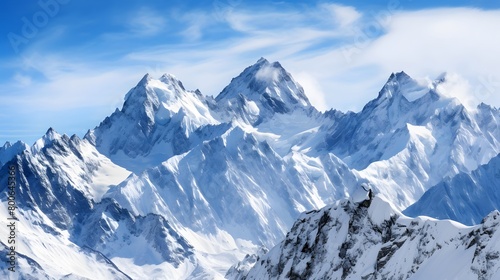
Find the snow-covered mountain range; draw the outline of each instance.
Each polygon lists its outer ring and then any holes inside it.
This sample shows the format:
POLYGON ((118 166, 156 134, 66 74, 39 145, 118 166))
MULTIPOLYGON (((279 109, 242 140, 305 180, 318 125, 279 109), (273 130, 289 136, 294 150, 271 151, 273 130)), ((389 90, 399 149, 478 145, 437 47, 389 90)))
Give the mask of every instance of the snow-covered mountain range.
POLYGON ((494 209, 500 209, 500 155, 497 155, 488 163, 469 173, 461 173, 453 177, 448 177, 432 188, 421 197, 416 203, 405 209, 404 213, 410 216, 424 215, 444 219, 451 219, 469 225, 478 224, 482 219, 485 216, 494 209))
POLYGON ((369 203, 354 203, 349 200, 342 200, 330 206, 302 214, 295 223, 283 241, 262 257, 247 258, 255 263, 251 269, 246 270, 242 263, 232 268, 228 274, 229 279, 498 279, 500 275, 500 245, 499 241, 500 212, 495 211, 490 214, 477 226, 467 227, 449 220, 436 220, 425 217, 411 219, 403 215, 378 196, 369 203))
MULTIPOLYGON (((10 166, 16 166, 18 175, 17 195, 19 232, 17 236, 20 277, 126 279, 143 279, 144 275, 159 279, 222 279, 231 267, 228 277, 300 277, 312 271, 305 268, 288 276, 282 266, 289 263, 273 259, 279 255, 297 265, 297 247, 305 244, 282 241, 285 236, 299 236, 298 227, 313 230, 318 213, 329 212, 332 218, 315 231, 330 235, 351 227, 343 224, 345 219, 373 225, 348 246, 365 246, 369 255, 355 255, 369 263, 389 244, 384 229, 398 231, 397 240, 423 238, 399 232, 399 224, 417 231, 449 229, 438 238, 440 246, 463 245, 451 240, 464 239, 461 233, 476 230, 448 222, 438 222, 432 227, 427 217, 410 220, 399 213, 456 219, 467 224, 475 224, 500 205, 500 199, 495 190, 498 184, 500 143, 500 110, 482 104, 472 111, 465 108, 458 100, 444 95, 441 88, 448 82, 446 74, 428 83, 418 82, 403 72, 392 74, 376 98, 368 103, 360 112, 318 111, 310 103, 303 89, 279 63, 262 58, 235 78, 215 97, 203 95, 199 90, 188 90, 173 75, 167 74, 157 79, 147 74, 126 94, 124 104, 84 137, 61 135, 51 129, 32 146, 19 142, 0 147, 0 219, 8 220, 6 185, 10 166), (373 203, 382 206, 363 209, 358 217, 351 212, 359 206, 352 201, 361 184, 368 185, 377 195, 373 203), (257 260, 270 260, 248 271, 257 260), (391 217, 392 225, 376 217, 391 217), (301 213, 324 208, 319 212, 301 213), (275 245, 267 256, 262 255, 275 245)), ((339 270, 324 271, 330 264, 314 262, 315 267, 325 266, 316 275, 335 275, 340 271, 339 277, 414 275, 431 259, 424 254, 417 265, 409 266, 393 258, 378 271, 339 270)), ((324 238, 306 246, 323 246, 322 242, 345 242, 340 239, 324 238)), ((8 228, 1 228, 0 240, 7 251, 8 228)), ((492 248, 496 246, 491 234, 480 240, 492 248)), ((12 277, 1 263, 2 277, 12 277)), ((471 270, 482 269, 483 264, 477 263, 471 270)), ((327 254, 339 254, 340 246, 327 254)), ((340 257, 340 266, 345 266, 345 257, 340 257)))

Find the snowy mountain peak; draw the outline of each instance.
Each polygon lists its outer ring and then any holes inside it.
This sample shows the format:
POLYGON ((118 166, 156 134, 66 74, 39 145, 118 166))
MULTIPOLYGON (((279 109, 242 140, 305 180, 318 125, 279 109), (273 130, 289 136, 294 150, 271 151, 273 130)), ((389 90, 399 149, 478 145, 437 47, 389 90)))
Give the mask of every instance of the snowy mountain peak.
POLYGON ((262 57, 255 63, 258 64, 262 64, 269 63, 269 62, 266 58, 262 57))
POLYGON ((148 73, 147 72, 139 82, 137 85, 137 86, 146 85, 149 81, 153 79, 152 75, 151 75, 148 73))
POLYGON ((2 166, 13 158, 17 155, 21 153, 25 150, 29 148, 29 146, 23 142, 22 141, 18 141, 13 144, 7 141, 3 146, 4 147, 0 147, 0 166, 2 166))
POLYGON ((27 144, 22 141, 16 141, 16 142, 12 144, 11 142, 7 141, 1 148, 0 146, 0 151, 5 151, 11 149, 25 149, 29 147, 27 144))
POLYGON ((182 83, 182 82, 173 75, 169 73, 166 73, 161 76, 160 81, 168 85, 169 84, 175 85, 179 86, 182 90, 186 90, 185 89, 182 83))
POLYGON ((97 127, 86 134, 85 138, 95 145, 100 152, 129 169, 139 172, 145 168, 155 166, 173 155, 186 152, 190 145, 187 137, 197 129, 208 124, 212 125, 220 123, 213 116, 212 109, 208 106, 213 99, 209 100, 198 91, 190 91, 185 89, 181 81, 171 74, 165 74, 158 79, 154 78, 147 74, 138 84, 127 93, 122 109, 116 111, 108 117, 97 127), (138 158, 147 157, 142 163, 138 158))
POLYGON ((146 73, 136 86, 129 91, 126 95, 124 99, 126 101, 124 105, 131 104, 144 104, 144 101, 149 100, 156 99, 175 98, 176 94, 186 91, 186 90, 182 82, 173 75, 169 73, 163 74, 159 79, 154 77, 148 73, 146 73), (169 91, 173 93, 173 95, 168 93, 165 97, 164 91, 169 91))
POLYGON ((40 151, 40 150, 54 141, 61 138, 62 136, 55 131, 52 127, 50 127, 42 138, 38 139, 31 147, 31 151, 34 155, 35 154, 40 151))
POLYGON ((388 80, 388 82, 390 82, 395 81, 393 82, 400 81, 405 81, 412 80, 412 79, 406 72, 402 71, 399 72, 393 73, 392 72, 388 80))
POLYGON ((171 74, 164 74, 158 79, 153 78, 150 74, 146 74, 137 85, 127 93, 123 107, 122 112, 136 120, 140 121, 142 127, 150 127, 159 120, 169 119, 183 107, 196 108, 204 105, 197 104, 202 102, 203 97, 190 91, 186 91, 181 81, 171 74), (190 106, 194 104, 186 104, 195 102, 197 106, 190 106))
POLYGON ((248 271, 243 267, 229 275, 229 279, 497 279, 499 275, 498 270, 500 266, 499 257, 498 231, 500 212, 495 211, 488 215, 479 226, 467 227, 449 220, 440 221, 422 217, 411 219, 400 214, 383 201, 375 197, 370 206, 352 203, 345 200, 317 211, 311 211, 301 215, 283 241, 265 254, 255 258, 255 265, 248 271))
POLYGON ((13 145, 8 141, 6 141, 4 145, 3 144, 2 148, 6 149, 11 147, 13 145))
POLYGON ((61 135, 56 132, 51 126, 46 132, 44 136, 42 136, 48 140, 53 140, 59 138, 61 135))
POLYGON ((388 80, 380 92, 378 99, 382 101, 386 99, 398 99, 402 97, 411 102, 416 100, 428 93, 430 89, 428 85, 419 83, 403 71, 400 72, 392 73, 388 80))
POLYGON ((238 77, 232 79, 231 83, 215 98, 217 102, 234 107, 235 101, 240 107, 242 102, 237 100, 243 98, 256 103, 261 112, 268 111, 278 113, 286 113, 291 111, 298 107, 310 107, 311 105, 302 88, 282 66, 279 62, 275 62, 271 63, 264 58, 260 58, 254 65, 246 68, 238 77))

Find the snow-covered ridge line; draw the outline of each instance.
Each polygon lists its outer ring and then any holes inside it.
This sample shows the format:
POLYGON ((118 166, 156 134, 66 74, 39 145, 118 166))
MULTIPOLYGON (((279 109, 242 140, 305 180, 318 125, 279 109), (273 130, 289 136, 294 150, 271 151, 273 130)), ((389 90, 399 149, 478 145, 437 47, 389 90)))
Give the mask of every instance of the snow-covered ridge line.
POLYGON ((409 218, 403 215, 378 196, 371 200, 357 203, 345 199, 318 211, 311 211, 301 215, 283 241, 267 253, 253 260, 254 265, 248 272, 243 267, 231 269, 227 276, 231 279, 407 279, 497 279, 500 275, 500 243, 496 241, 500 236, 500 212, 494 211, 484 218, 480 225, 469 227, 449 220, 437 220, 425 217, 409 218))
MULTIPOLYGON (((25 244, 42 244, 41 236, 59 244, 61 251, 88 263, 96 256, 83 256, 78 246, 88 246, 105 255, 122 271, 133 278, 162 277, 169 279, 222 279, 229 267, 239 261, 242 268, 256 262, 253 254, 282 240, 300 213, 322 208, 346 197, 357 199, 356 188, 365 182, 378 195, 369 208, 349 206, 337 214, 347 216, 358 212, 360 221, 368 220, 374 227, 374 240, 386 243, 380 224, 394 216, 404 225, 405 218, 398 212, 417 200, 432 186, 457 173, 467 174, 500 153, 500 111, 483 104, 471 112, 455 99, 442 95, 437 86, 446 82, 446 75, 427 85, 416 81, 403 72, 392 74, 378 96, 357 113, 333 111, 320 113, 309 102, 302 88, 279 63, 261 59, 241 73, 215 98, 188 89, 172 75, 167 74, 157 79, 147 75, 126 95, 124 104, 81 139, 75 136, 59 135, 52 128, 30 148, 18 143, 0 148, 0 161, 18 164, 20 179, 20 205, 32 230, 26 234, 25 244), (385 198, 394 208, 381 203, 385 198)), ((53 278, 60 277, 52 266, 42 261, 48 254, 40 245, 36 251, 22 250, 53 278)), ((112 274, 107 267, 97 264, 102 275, 112 274)), ((89 271, 79 274, 72 265, 67 271, 76 275, 89 275, 89 271)), ((0 187, 8 184, 1 182, 6 170, 0 168, 0 187)), ((316 236, 304 247, 306 252, 312 248, 316 236)), ((484 182, 497 178, 492 171, 484 182)), ((367 260, 378 255, 375 251, 367 260)), ((470 208, 478 202, 470 201, 470 208)))
POLYGON ((479 224, 484 216, 495 209, 500 209, 500 153, 486 164, 482 165, 470 173, 462 172, 455 176, 446 178, 441 182, 427 191, 416 203, 405 209, 404 213, 410 216, 425 215, 443 219, 451 219, 469 225, 479 224))

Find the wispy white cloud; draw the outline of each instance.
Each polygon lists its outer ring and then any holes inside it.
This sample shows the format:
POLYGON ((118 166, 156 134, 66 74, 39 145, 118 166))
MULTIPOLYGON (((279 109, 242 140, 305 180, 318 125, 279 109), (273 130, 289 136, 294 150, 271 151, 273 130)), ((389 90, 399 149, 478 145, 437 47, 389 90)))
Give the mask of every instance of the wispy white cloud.
MULTIPOLYGON (((124 94, 147 72, 171 72, 182 80, 187 88, 198 89, 209 95, 216 95, 245 67, 263 56, 271 60, 278 60, 303 86, 312 104, 322 109, 360 110, 365 103, 375 97, 391 72, 403 70, 413 76, 433 78, 445 71, 457 73, 468 81, 465 86, 447 91, 471 105, 482 101, 500 107, 500 75, 498 71, 500 40, 494 26, 500 26, 500 10, 480 10, 468 8, 431 9, 418 11, 390 10, 364 14, 353 7, 330 4, 321 4, 304 10, 262 10, 258 12, 235 5, 217 21, 213 18, 213 11, 193 13, 170 19, 183 23, 176 31, 183 30, 185 40, 180 42, 162 42, 131 50, 120 58, 110 61, 48 52, 43 54, 32 51, 13 73, 12 84, 4 85, 4 89, 17 94, 11 101, 29 111, 53 111, 66 112, 71 109, 94 108, 97 120, 121 105, 124 94), (229 29, 226 35, 216 40, 207 39, 206 33, 213 27, 229 29), (25 96, 23 103, 17 96, 25 96)), ((153 10, 138 11, 127 26, 133 34, 153 37, 167 27, 167 19, 153 10)))
POLYGON ((167 16, 159 13, 147 7, 143 7, 128 14, 117 17, 114 17, 114 21, 123 28, 123 31, 104 32, 99 34, 100 40, 112 41, 121 40, 121 41, 140 38, 151 37, 167 31, 168 23, 167 16))
POLYGON ((6 85, 1 91, 11 91, 17 94, 0 94, 1 103, 19 107, 19 112, 25 109, 29 112, 46 110, 51 111, 61 111, 88 107, 99 106, 112 103, 132 86, 134 85, 134 79, 140 79, 141 77, 133 74, 132 68, 113 68, 100 64, 85 64, 82 60, 69 59, 65 57, 32 55, 24 58, 24 71, 13 76, 12 83, 6 85))
MULTIPOLYGON (((271 60, 292 61, 299 53, 304 52, 306 57, 310 54, 314 56, 319 55, 315 51, 311 52, 306 51, 332 40, 339 40, 345 36, 341 29, 356 22, 361 14, 353 8, 336 5, 321 5, 305 12, 296 10, 284 11, 258 11, 244 10, 235 8, 225 15, 226 22, 238 35, 228 37, 219 41, 203 43, 203 45, 193 44, 186 44, 174 46, 166 45, 159 46, 145 50, 130 53, 127 58, 136 63, 141 62, 145 63, 168 65, 167 70, 173 72, 179 77, 185 77, 185 84, 200 88, 211 94, 217 94, 224 86, 234 76, 247 65, 256 61, 259 57, 264 56, 271 60), (202 79, 197 75, 192 75, 193 72, 204 74, 202 79)), ((306 89, 309 94, 313 92, 319 95, 322 87, 318 85, 313 89, 306 89)), ((196 16, 205 22, 207 18, 196 16)), ((313 79, 307 78, 310 86, 313 79)))
POLYGON ((320 6, 325 9, 331 13, 331 17, 325 17, 329 19, 333 19, 336 23, 342 27, 346 27, 351 25, 361 18, 362 14, 353 7, 340 5, 336 4, 324 4, 320 6))
POLYGON ((174 19, 182 25, 178 33, 182 37, 188 42, 193 42, 198 41, 203 38, 204 33, 216 23, 209 13, 204 12, 195 11, 188 13, 183 13, 174 15, 174 19))
MULTIPOLYGON (((136 71, 146 72, 148 68, 161 68, 185 79, 185 84, 200 88, 211 94, 216 94, 237 72, 263 55, 271 60, 281 60, 291 73, 309 73, 304 86, 308 95, 318 95, 318 100, 325 99, 328 107, 359 110, 376 92, 391 72, 404 70, 415 76, 435 76, 444 71, 461 73, 465 78, 475 80, 495 80, 497 76, 491 77, 500 61, 500 56, 494 55, 500 46, 500 39, 494 36, 492 26, 500 23, 499 11, 484 11, 472 9, 437 9, 412 12, 398 11, 384 21, 384 35, 374 38, 366 45, 353 47, 358 48, 348 60, 345 56, 344 45, 349 45, 357 35, 351 31, 360 30, 372 20, 379 20, 370 15, 363 15, 353 7, 323 4, 302 14, 295 11, 272 11, 256 13, 239 9, 233 10, 226 18, 230 27, 244 35, 196 44, 185 43, 155 46, 139 52, 130 52, 120 63, 118 72, 128 72, 130 76, 141 76, 136 71), (317 21, 311 22, 311 15, 321 13, 317 21), (319 83, 313 88, 313 80, 319 83), (346 25, 351 27, 348 31, 346 25)), ((74 73, 81 71, 96 72, 96 67, 89 63, 49 59, 42 60, 37 57, 30 57, 25 63, 48 76, 55 83, 65 83, 65 79, 57 72, 74 73)), ((155 32, 164 21, 142 10, 136 20, 149 32, 155 32)), ((211 13, 205 15, 189 16, 183 19, 196 18, 201 19, 192 23, 193 36, 200 38, 204 25, 211 13)), ((491 93, 485 101, 495 104, 500 103, 491 93)), ((101 68, 110 69, 99 63, 101 68)), ((491 91, 492 87, 483 87, 491 91)))
POLYGON ((26 87, 31 85, 32 84, 32 80, 30 76, 17 73, 16 73, 13 78, 14 82, 21 87, 26 87))
POLYGON ((472 96, 468 96, 472 89, 470 83, 465 79, 456 73, 445 73, 445 81, 439 84, 436 89, 439 93, 449 97, 455 97, 461 100, 464 105, 470 110, 474 110, 473 100, 469 99, 472 96))
POLYGON ((130 31, 135 34, 145 36, 150 36, 158 34, 166 25, 166 18, 160 15, 148 8, 142 8, 132 15, 130 19, 127 24, 130 31))
POLYGON ((500 26, 500 10, 488 11, 466 8, 450 8, 398 13, 394 17, 386 34, 375 40, 355 58, 355 65, 378 65, 381 72, 404 70, 415 76, 429 76, 434 77, 445 71, 458 73, 470 82, 471 90, 466 92, 456 92, 456 95, 464 101, 477 103, 483 101, 498 106, 500 105, 500 88, 495 81, 500 81, 500 73, 498 67, 500 60, 498 53, 500 49, 500 37, 493 26, 500 26), (475 96, 481 88, 488 89, 493 92, 487 96, 475 96), (485 82, 490 84, 489 88, 485 86, 485 82))
POLYGON ((331 109, 328 105, 326 101, 325 91, 324 91, 320 82, 313 76, 309 73, 305 72, 298 72, 294 74, 294 76, 296 81, 300 84, 307 90, 307 95, 311 104, 312 104, 319 110, 323 111, 331 109))
POLYGON ((71 57, 62 56, 55 53, 40 53, 36 51, 31 51, 29 52, 25 52, 17 61, 20 71, 22 71, 24 76, 29 76, 30 74, 43 77, 46 80, 58 80, 60 76, 69 73, 74 73, 81 72, 85 70, 93 69, 92 65, 82 60, 78 60, 71 57))

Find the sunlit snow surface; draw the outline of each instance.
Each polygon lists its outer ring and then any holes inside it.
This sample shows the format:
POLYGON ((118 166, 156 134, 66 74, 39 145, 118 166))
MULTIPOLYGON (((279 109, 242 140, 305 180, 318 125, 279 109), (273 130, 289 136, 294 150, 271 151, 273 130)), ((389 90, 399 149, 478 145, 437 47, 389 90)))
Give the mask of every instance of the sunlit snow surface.
MULTIPOLYGON (((421 232, 432 231, 437 241, 418 236, 419 243, 407 242, 377 275, 383 279, 406 274, 424 279, 437 267, 424 256, 438 244, 447 250, 432 252, 437 263, 447 257, 455 261, 449 269, 466 267, 471 253, 453 238, 471 241, 460 234, 473 230, 456 223, 425 218, 409 219, 398 212, 422 198, 421 205, 436 205, 428 215, 450 218, 450 214, 478 208, 471 220, 475 223, 496 207, 499 196, 491 195, 490 203, 480 204, 485 192, 495 192, 495 164, 491 172, 473 171, 500 153, 500 112, 484 104, 471 112, 456 100, 440 93, 440 85, 446 82, 446 75, 425 85, 415 81, 403 72, 392 74, 376 99, 372 100, 359 113, 334 111, 318 112, 309 102, 302 88, 280 64, 261 59, 257 63, 247 68, 215 98, 185 89, 183 84, 169 73, 157 78, 147 75, 126 95, 124 105, 81 139, 58 134, 52 128, 31 147, 21 142, 5 144, 0 150, 0 184, 7 186, 7 164, 17 164, 19 175, 19 234, 19 246, 21 272, 36 278, 50 277, 57 279, 95 276, 101 279, 125 278, 190 279, 222 279, 232 265, 230 276, 240 277, 257 262, 257 257, 276 245, 268 255, 291 258, 297 249, 308 251, 315 241, 333 245, 325 257, 335 261, 349 230, 350 209, 356 209, 346 198, 358 203, 369 197, 362 184, 378 195, 370 207, 357 218, 360 225, 371 225, 351 248, 365 252, 354 256, 356 263, 348 274, 354 279, 370 274, 382 249, 409 238, 400 228, 393 228, 399 239, 390 241, 381 225, 396 214, 398 225, 421 232), (326 209, 341 222, 314 231, 315 223, 303 228, 312 235, 320 232, 341 237, 311 239, 304 250, 304 239, 288 245, 285 254, 279 249, 293 225, 305 225, 303 219, 319 222, 326 209), (480 186, 445 183, 456 174, 485 182, 480 186), (446 198, 446 212, 439 207, 437 196, 446 198), (458 188, 460 196, 440 196, 458 188), (29 270, 28 261, 39 263, 36 270, 29 270), (62 270, 59 263, 47 260, 65 258, 62 270), (413 259, 399 262, 408 253, 413 259), (322 208, 319 212, 301 213, 322 208)), ((474 259, 472 270, 460 270, 467 276, 496 265, 482 262, 482 256, 474 259)), ((306 271, 308 261, 285 262, 282 269, 306 271)), ((323 262, 318 275, 341 275, 345 272, 329 270, 331 263, 323 262)), ((481 242, 496 246, 495 235, 481 236, 481 242)), ((257 266, 249 275, 263 275, 257 266)), ((0 238, 5 245, 6 230, 0 238)), ((471 219, 466 214, 457 218, 471 219)))
POLYGON ((487 216, 479 226, 467 227, 449 220, 435 220, 424 216, 413 219, 404 216, 379 197, 375 197, 369 206, 347 200, 343 200, 317 211, 306 212, 299 217, 284 240, 266 254, 262 254, 254 259, 255 265, 249 270, 242 266, 238 269, 231 269, 227 276, 231 279, 400 279, 496 279, 500 276, 499 248, 499 231, 500 213, 496 211, 487 216))

